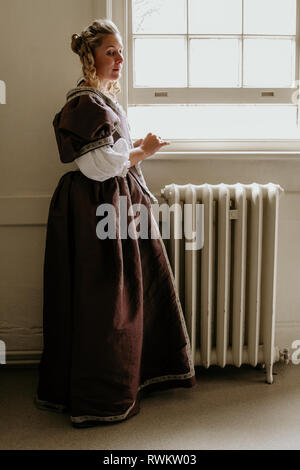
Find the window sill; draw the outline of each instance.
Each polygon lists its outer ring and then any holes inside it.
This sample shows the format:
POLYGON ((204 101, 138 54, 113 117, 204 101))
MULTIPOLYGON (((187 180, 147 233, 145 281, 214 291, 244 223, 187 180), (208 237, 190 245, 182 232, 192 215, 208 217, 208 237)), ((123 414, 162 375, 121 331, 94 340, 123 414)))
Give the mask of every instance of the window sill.
POLYGON ((292 160, 300 160, 300 152, 232 152, 211 152, 207 151, 205 152, 158 152, 153 156, 147 158, 147 161, 152 160, 152 161, 159 157, 159 160, 195 160, 208 159, 245 160, 285 160, 283 161, 292 160))
POLYGON ((278 140, 216 140, 212 141, 206 140, 173 140, 169 139, 170 145, 164 147, 149 159, 154 159, 157 154, 159 158, 167 160, 181 158, 197 159, 202 158, 207 158, 208 154, 212 158, 224 158, 273 159, 300 159, 300 140, 296 139, 290 140, 276 139, 278 140))

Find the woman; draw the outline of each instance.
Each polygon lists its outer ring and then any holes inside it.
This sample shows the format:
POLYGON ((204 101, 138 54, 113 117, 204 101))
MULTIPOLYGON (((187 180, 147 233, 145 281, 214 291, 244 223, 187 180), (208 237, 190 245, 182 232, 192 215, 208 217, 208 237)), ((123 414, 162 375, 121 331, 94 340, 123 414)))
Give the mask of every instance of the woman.
MULTIPOLYGON (((158 201, 149 190, 140 168, 140 162, 169 143, 150 133, 133 146, 129 133, 126 115, 115 97, 120 90, 118 83, 123 62, 123 46, 119 31, 111 21, 101 19, 94 22, 79 35, 72 35, 72 50, 78 54, 82 63, 83 78, 67 95, 67 101, 53 121, 61 162, 66 163, 75 161, 79 170, 66 172, 61 178, 51 200, 48 219, 44 269, 44 303, 43 308, 44 348, 39 368, 39 379, 35 402, 38 408, 69 412, 72 426, 85 427, 103 423, 122 421, 138 413, 141 390, 156 390, 171 387, 191 387, 196 383, 188 336, 172 272, 158 227, 152 212, 151 203, 158 201), (98 236, 97 225, 100 220, 97 208, 105 204, 115 209, 116 223, 120 222, 120 196, 125 197, 128 211, 135 203, 145 206, 151 234, 148 238, 120 237, 119 229, 115 238, 98 236)), ((128 218, 126 228, 133 219, 128 218)))

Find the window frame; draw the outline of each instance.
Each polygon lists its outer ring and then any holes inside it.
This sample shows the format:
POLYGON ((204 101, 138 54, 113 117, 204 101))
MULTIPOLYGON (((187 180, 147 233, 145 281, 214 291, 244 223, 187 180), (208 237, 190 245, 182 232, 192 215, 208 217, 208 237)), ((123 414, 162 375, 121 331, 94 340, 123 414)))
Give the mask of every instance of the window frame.
MULTIPOLYGON (((292 93, 299 92, 300 62, 299 58, 300 52, 300 0, 296 0, 297 6, 296 47, 295 79, 297 84, 296 88, 187 88, 182 99, 182 88, 145 88, 133 90, 133 38, 130 19, 131 11, 131 0, 106 0, 106 6, 112 20, 117 24, 123 39, 125 60, 122 71, 122 75, 120 79, 121 91, 119 100, 127 113, 129 106, 173 104, 175 103, 184 104, 192 103, 233 104, 257 103, 262 104, 287 104, 287 99, 291 97, 292 93), (154 92, 169 92, 168 97, 153 97, 154 92), (262 92, 274 92, 274 96, 261 96, 262 92), (197 102, 193 94, 195 89, 199 97, 197 102)), ((196 151, 220 151, 256 151, 265 152, 272 151, 296 153, 300 151, 300 139, 267 139, 170 139, 171 145, 167 146, 169 152, 196 151)), ((298 100, 297 111, 297 123, 300 128, 300 100, 298 100)))

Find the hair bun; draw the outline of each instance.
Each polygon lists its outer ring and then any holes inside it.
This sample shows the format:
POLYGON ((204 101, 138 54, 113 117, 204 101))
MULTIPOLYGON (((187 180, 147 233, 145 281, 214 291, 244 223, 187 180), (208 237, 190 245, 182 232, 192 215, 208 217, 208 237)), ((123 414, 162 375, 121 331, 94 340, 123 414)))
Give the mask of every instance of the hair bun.
POLYGON ((82 36, 75 33, 75 34, 72 35, 71 47, 73 51, 74 52, 78 54, 79 54, 80 48, 81 48, 83 39, 82 36))

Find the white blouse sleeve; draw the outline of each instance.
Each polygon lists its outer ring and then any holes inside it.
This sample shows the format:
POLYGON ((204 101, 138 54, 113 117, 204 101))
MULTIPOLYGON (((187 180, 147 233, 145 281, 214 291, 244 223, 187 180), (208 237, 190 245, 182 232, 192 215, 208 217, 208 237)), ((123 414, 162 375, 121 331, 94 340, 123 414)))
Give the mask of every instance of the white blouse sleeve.
POLYGON ((130 162, 129 157, 130 151, 127 142, 124 138, 120 138, 112 147, 106 145, 90 151, 80 157, 76 158, 75 161, 78 167, 83 174, 89 178, 98 181, 104 181, 115 176, 121 176, 125 177, 130 167, 130 162))

